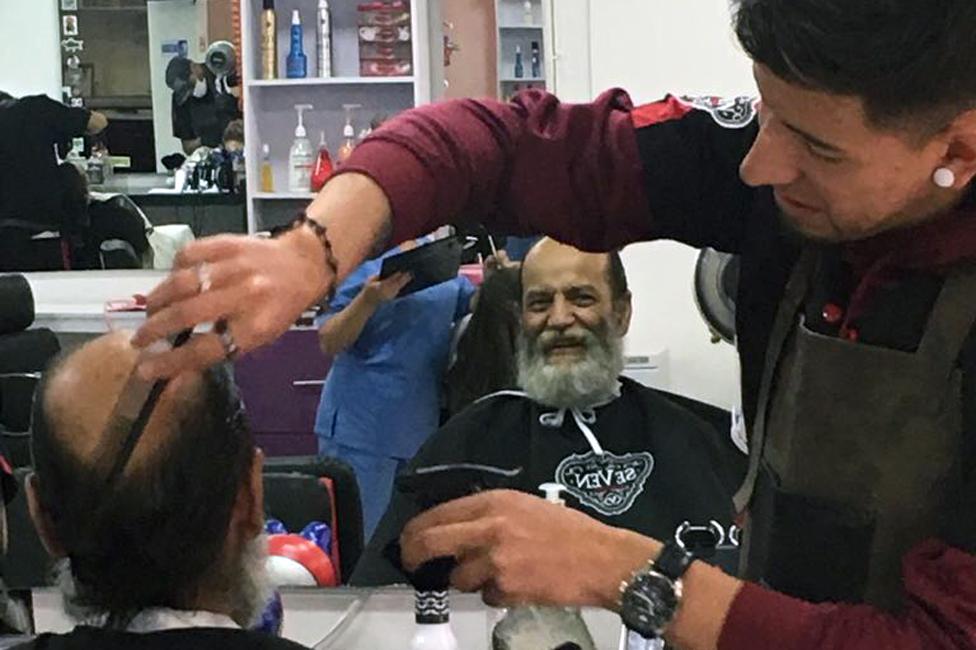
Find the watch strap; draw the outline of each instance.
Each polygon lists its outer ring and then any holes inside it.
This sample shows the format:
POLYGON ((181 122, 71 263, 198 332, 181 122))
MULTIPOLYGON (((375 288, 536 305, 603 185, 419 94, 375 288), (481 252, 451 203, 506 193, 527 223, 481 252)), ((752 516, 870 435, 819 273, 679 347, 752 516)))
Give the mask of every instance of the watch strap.
POLYGON ((653 569, 673 582, 678 581, 684 574, 695 558, 677 541, 673 539, 666 542, 657 558, 653 561, 651 565, 653 569))

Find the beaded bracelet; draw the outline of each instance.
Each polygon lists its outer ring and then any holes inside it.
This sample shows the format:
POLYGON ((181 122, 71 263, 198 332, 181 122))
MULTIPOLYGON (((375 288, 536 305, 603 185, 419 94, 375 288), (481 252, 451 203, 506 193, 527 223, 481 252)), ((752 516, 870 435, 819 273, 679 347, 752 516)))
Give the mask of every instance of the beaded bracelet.
MULTIPOLYGON (((335 278, 338 274, 338 267, 327 231, 327 227, 309 217, 303 209, 287 226, 275 233, 275 237, 302 227, 307 227, 311 229, 323 247, 326 265, 332 272, 335 278)), ((334 284, 329 292, 322 298, 314 303, 320 308, 325 308, 334 297, 335 291, 334 284)))

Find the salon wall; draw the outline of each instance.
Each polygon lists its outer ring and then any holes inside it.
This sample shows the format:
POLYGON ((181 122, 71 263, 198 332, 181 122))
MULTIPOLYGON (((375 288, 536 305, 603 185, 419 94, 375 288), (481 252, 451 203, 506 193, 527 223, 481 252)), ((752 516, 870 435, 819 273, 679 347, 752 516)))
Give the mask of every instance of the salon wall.
MULTIPOLYGON (((667 93, 731 95, 756 93, 749 62, 738 47, 731 32, 728 0, 590 0, 589 16, 591 88, 594 93, 616 86, 627 88, 636 103, 654 101, 667 93)), ((623 256, 634 292, 635 316, 627 345, 628 354, 649 354, 667 348, 669 359, 669 389, 728 408, 738 399, 738 365, 733 348, 727 344, 711 344, 708 331, 695 306, 692 287, 696 251, 674 243, 658 242, 628 247, 623 256)))
POLYGON ((138 96, 149 97, 151 93, 149 78, 149 63, 147 54, 148 30, 146 11, 137 10, 121 11, 86 10, 79 12, 79 25, 86 44, 84 61, 94 66, 94 95, 98 97, 138 96))
POLYGON ((496 93, 496 29, 494 0, 442 0, 441 14, 442 20, 454 26, 453 30, 448 29, 445 33, 460 46, 460 50, 453 53, 451 65, 445 70, 445 77, 448 83, 444 93, 445 98, 494 97, 496 93))
POLYGON ((17 96, 36 94, 46 94, 55 99, 61 99, 61 69, 57 23, 58 19, 57 0, 0 0, 0 42, 5 52, 4 63, 0 64, 0 89, 17 96))

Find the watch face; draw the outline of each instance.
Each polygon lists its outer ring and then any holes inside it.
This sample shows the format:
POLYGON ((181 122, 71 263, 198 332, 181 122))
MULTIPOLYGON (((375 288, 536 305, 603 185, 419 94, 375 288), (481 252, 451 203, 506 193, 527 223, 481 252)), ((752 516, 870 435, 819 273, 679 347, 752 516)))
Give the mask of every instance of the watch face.
POLYGON ((673 584, 667 577, 652 571, 637 576, 625 591, 622 597, 621 616, 626 627, 647 638, 656 638, 662 635, 664 629, 674 616, 680 599, 680 581, 673 584))

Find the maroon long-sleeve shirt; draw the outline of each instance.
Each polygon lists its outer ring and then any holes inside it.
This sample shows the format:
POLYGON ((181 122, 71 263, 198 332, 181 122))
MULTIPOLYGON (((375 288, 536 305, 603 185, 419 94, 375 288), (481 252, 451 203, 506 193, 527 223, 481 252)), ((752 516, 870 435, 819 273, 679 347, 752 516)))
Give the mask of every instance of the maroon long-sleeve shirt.
MULTIPOLYGON (((683 101, 674 98, 635 109, 624 91, 609 91, 591 104, 568 105, 541 91, 522 92, 513 103, 467 100, 425 106, 392 120, 361 145, 342 170, 368 174, 385 190, 394 212, 393 241, 401 241, 463 219, 476 219, 498 230, 516 233, 543 232, 586 250, 606 250, 639 240, 666 238, 741 254, 742 279, 751 297, 738 313, 744 406, 748 421, 752 419, 769 328, 797 249, 776 227, 775 205, 768 189, 747 188, 738 178, 738 166, 755 137, 754 105, 748 99, 683 101)), ((723 628, 719 650, 958 650, 976 648, 976 556, 976 530, 966 524, 944 540, 927 540, 904 557, 905 611, 897 616, 863 605, 806 603, 750 583, 737 596, 723 628)), ((963 372, 976 378, 975 353, 963 372)), ((976 257, 976 238, 960 255, 976 257)), ((872 334, 884 343, 884 330, 872 334)))

